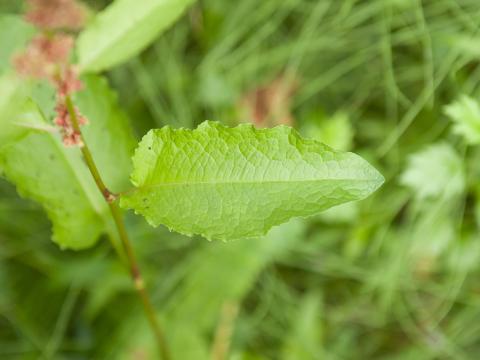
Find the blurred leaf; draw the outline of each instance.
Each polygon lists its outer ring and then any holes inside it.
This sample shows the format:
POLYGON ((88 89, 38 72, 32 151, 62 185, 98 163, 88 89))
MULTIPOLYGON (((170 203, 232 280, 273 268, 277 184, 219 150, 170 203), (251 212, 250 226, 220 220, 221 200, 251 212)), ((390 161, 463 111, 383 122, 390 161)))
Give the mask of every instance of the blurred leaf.
POLYGON ((128 178, 132 168, 131 157, 137 142, 134 136, 127 117, 119 106, 116 93, 110 88, 106 79, 95 75, 89 75, 82 79, 85 86, 84 90, 75 95, 75 102, 81 112, 89 121, 89 125, 83 128, 83 132, 96 163, 107 186, 114 192, 125 191, 129 186, 128 178))
MULTIPOLYGON (((17 117, 24 118, 24 115, 20 115, 25 104, 25 100, 27 93, 26 84, 21 81, 18 77, 12 74, 6 74, 0 77, 0 148, 6 145, 8 142, 13 140, 27 131, 26 127, 23 127, 16 125, 13 119, 17 119, 17 117)), ((36 113, 34 109, 34 116, 36 113)), ((27 109, 27 114, 29 113, 27 109)))
MULTIPOLYGON (((49 122, 41 114, 37 107, 30 102, 29 113, 16 115, 15 123, 30 124, 22 134, 10 139, 10 143, 0 146, 0 167, 8 180, 15 184, 20 194, 43 205, 53 225, 53 240, 63 248, 81 249, 93 245, 101 233, 110 232, 110 216, 106 205, 83 161, 78 150, 65 148, 49 122)), ((88 140, 92 142, 92 151, 101 166, 102 173, 115 190, 122 190, 126 185, 131 166, 129 157, 135 143, 124 114, 118 110, 116 99, 105 80, 95 76, 91 76, 85 79, 85 92, 78 94, 78 102, 81 111, 90 117, 91 125, 86 127, 85 132, 88 140), (111 155, 115 156, 116 162, 111 161, 111 155)))
POLYGON ((132 208, 154 226, 164 224, 174 230, 187 235, 200 234, 207 238, 230 240, 263 235, 273 226, 278 225, 293 217, 312 215, 335 205, 354 200, 363 199, 377 189, 383 182, 383 178, 372 166, 355 154, 336 152, 316 141, 302 139, 295 130, 286 127, 258 130, 249 125, 241 125, 235 128, 228 128, 216 122, 205 122, 195 130, 165 128, 151 131, 145 136, 135 154, 132 181, 137 189, 122 196, 121 205, 125 208, 132 208))
POLYGON ((445 112, 451 119, 454 123, 453 131, 464 138, 469 144, 476 144, 480 143, 480 105, 476 100, 466 95, 462 95, 460 98, 451 104, 445 107, 445 112))
POLYGON ((326 222, 333 224, 344 223, 349 223, 353 221, 357 218, 358 212, 358 207, 356 202, 350 202, 336 206, 335 206, 319 214, 319 218, 326 222))
MULTIPOLYGON (((90 175, 83 164, 77 149, 66 149, 56 134, 30 132, 17 141, 11 143, 0 150, 0 167, 8 180, 17 186, 17 190, 22 196, 36 201, 43 205, 53 225, 53 240, 63 248, 81 249, 92 245, 103 231, 106 211, 108 210, 90 175)), ((38 113, 37 117, 42 118, 38 113)))
POLYGON ((12 55, 19 49, 23 47, 35 32, 35 28, 30 24, 26 23, 20 16, 10 15, 0 15, 0 33, 0 74, 8 68, 10 64, 12 55))
POLYGON ((318 140, 335 149, 346 151, 350 150, 352 146, 354 132, 347 113, 339 112, 330 117, 326 117, 320 112, 316 111, 309 115, 306 120, 301 129, 303 134, 307 137, 318 140))
POLYGON ((80 35, 78 39, 78 48, 79 64, 82 71, 95 72, 102 71, 119 64, 136 55, 151 43, 161 32, 165 30, 176 21, 194 0, 116 0, 96 16, 92 22, 80 35))
POLYGON ((400 179, 400 183, 410 188, 418 199, 422 199, 433 198, 442 196, 448 198, 462 193, 465 187, 465 178, 462 160, 451 146, 446 143, 438 143, 427 148, 409 157, 407 169, 405 170, 400 179))

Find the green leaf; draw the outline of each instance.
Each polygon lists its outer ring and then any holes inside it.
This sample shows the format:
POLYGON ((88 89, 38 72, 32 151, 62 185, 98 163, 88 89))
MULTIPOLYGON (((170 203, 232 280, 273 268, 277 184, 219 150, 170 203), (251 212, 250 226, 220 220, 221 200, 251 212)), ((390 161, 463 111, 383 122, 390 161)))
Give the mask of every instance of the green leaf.
POLYGON ((457 134, 465 138, 468 144, 476 144, 480 143, 480 105, 476 100, 468 96, 464 95, 451 104, 445 107, 445 112, 451 119, 454 123, 453 131, 457 134))
POLYGON ((432 145, 421 151, 410 156, 408 162, 407 168, 402 175, 400 180, 401 184, 410 188, 418 199, 422 200, 440 197, 449 198, 462 193, 465 187, 465 178, 462 160, 451 146, 446 143, 440 143, 432 145))
POLYGON ((16 74, 7 72, 0 77, 0 108, 0 148, 17 139, 32 129, 36 130, 51 131, 53 127, 45 123, 41 116, 38 116, 38 111, 40 106, 40 113, 45 113, 49 108, 53 108, 54 104, 48 96, 51 95, 45 88, 43 83, 35 81, 21 79, 16 74))
POLYGON ((15 125, 12 119, 16 119, 24 104, 27 92, 25 88, 25 84, 21 82, 19 78, 12 74, 6 74, 0 77, 0 103, 0 148, 5 145, 11 140, 23 134, 27 129, 15 125))
POLYGON ((134 136, 127 117, 118 104, 117 94, 111 90, 106 79, 93 75, 82 77, 85 89, 75 95, 74 100, 81 112, 89 121, 89 125, 83 128, 83 133, 95 160, 97 166, 101 171, 102 178, 111 191, 116 192, 125 191, 130 185, 128 179, 132 169, 131 158, 137 142, 134 136))
MULTIPOLYGON (((13 130, 20 124, 27 124, 21 127, 22 132, 8 138, 8 142, 0 144, 0 168, 7 179, 16 185, 19 193, 23 196, 38 202, 44 207, 53 225, 53 240, 63 248, 81 249, 93 245, 102 233, 112 233, 111 220, 108 208, 85 165, 78 148, 65 148, 59 136, 32 101, 27 101, 23 111, 13 117, 13 130)), ((90 76, 83 79, 85 90, 76 95, 76 103, 82 113, 89 118, 90 124, 83 128, 87 140, 91 145, 94 158, 108 186, 115 190, 124 190, 131 169, 130 158, 135 142, 125 116, 118 108, 116 97, 104 79, 96 76, 90 76)), ((0 120, 5 118, 0 112, 0 120)))
POLYGON ((278 225, 293 217, 303 217, 315 214, 330 207, 349 201, 363 199, 377 189, 383 183, 383 177, 364 160, 355 154, 337 152, 317 141, 302 139, 295 130, 285 126, 258 130, 247 123, 231 129, 214 122, 205 122, 195 130, 165 128, 150 131, 142 140, 133 158, 134 170, 131 179, 137 189, 122 196, 121 207, 132 208, 154 226, 163 224, 176 231, 187 235, 200 234, 209 239, 233 239, 263 235, 273 226, 278 225))
POLYGON ((96 16, 92 23, 81 33, 78 39, 78 48, 79 64, 82 71, 95 72, 102 71, 119 64, 136 55, 151 43, 161 32, 165 30, 176 21, 194 0, 117 0, 96 16))
POLYGON ((19 49, 25 45, 35 32, 35 28, 30 24, 26 23, 20 16, 10 15, 0 16, 0 34, 0 74, 9 67, 12 55, 19 49))
POLYGON ((302 127, 302 133, 311 138, 316 139, 336 149, 346 151, 351 149, 353 141, 354 132, 347 113, 341 112, 336 113, 330 117, 327 117, 318 111, 311 114, 306 122, 302 127))
MULTIPOLYGON (((0 167, 6 179, 15 184, 20 195, 38 202, 44 207, 53 225, 53 240, 62 247, 77 249, 88 247, 94 243, 104 229, 104 214, 107 214, 108 209, 95 186, 78 153, 78 149, 65 149, 58 135, 51 133, 30 131, 22 137, 0 149, 0 167)), ((42 116, 37 112, 36 116, 39 120, 42 116)))

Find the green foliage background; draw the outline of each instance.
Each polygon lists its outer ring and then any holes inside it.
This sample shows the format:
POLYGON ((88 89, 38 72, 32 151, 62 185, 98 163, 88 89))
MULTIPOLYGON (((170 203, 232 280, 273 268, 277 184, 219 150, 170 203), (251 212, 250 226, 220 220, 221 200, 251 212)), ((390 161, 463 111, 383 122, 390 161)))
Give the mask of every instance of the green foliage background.
MULTIPOLYGON (((108 72, 108 77, 138 139, 150 129, 167 125, 193 127, 207 118, 236 125, 238 101, 245 92, 269 82, 285 71, 295 76, 297 88, 290 105, 297 129, 332 146, 357 152, 381 170, 387 180, 380 190, 365 201, 336 208, 309 220, 296 220, 274 229, 263 239, 224 243, 184 237, 162 228, 152 229, 142 219, 129 214, 128 226, 176 359, 208 359, 218 326, 233 325, 230 359, 476 359, 480 354, 480 317, 479 159, 480 5, 477 0, 244 0, 240 1, 204 0, 193 6, 173 27, 137 58, 108 72)), ((12 185, 0 179, 0 359, 155 359, 153 342, 126 270, 119 263, 106 240, 91 249, 79 252, 63 251, 51 242, 51 226, 42 208, 19 197, 12 185)), ((20 13, 21 1, 1 1, 1 12, 20 13)), ((13 35, 0 37, 4 49, 13 35)), ((90 1, 92 8, 103 8, 102 1, 90 1)))

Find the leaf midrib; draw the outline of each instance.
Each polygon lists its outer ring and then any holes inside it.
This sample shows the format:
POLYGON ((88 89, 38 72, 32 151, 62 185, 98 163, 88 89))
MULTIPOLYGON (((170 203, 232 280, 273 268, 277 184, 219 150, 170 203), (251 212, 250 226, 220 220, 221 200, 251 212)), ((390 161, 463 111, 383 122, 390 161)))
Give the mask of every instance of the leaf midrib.
POLYGON ((374 179, 376 178, 369 179, 347 178, 318 178, 316 179, 311 179, 279 180, 266 180, 230 181, 207 181, 185 182, 180 182, 158 183, 138 186, 132 191, 139 190, 161 187, 176 186, 185 186, 208 185, 250 185, 259 184, 261 185, 291 183, 302 183, 327 182, 325 181, 334 182, 346 181, 357 182, 376 182, 380 183, 382 179, 374 179))

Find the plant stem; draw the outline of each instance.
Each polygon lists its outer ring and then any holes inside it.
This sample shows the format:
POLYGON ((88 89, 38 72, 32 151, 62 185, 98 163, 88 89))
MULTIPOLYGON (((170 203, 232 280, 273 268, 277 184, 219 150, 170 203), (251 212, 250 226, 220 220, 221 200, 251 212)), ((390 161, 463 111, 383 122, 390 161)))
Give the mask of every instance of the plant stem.
POLYGON ((141 299, 144 311, 157 340, 162 360, 169 360, 170 358, 166 341, 156 316, 155 311, 147 291, 145 285, 136 257, 127 232, 120 208, 116 202, 117 196, 108 189, 103 181, 89 149, 82 134, 76 112, 71 98, 68 94, 66 97, 66 104, 70 117, 74 131, 79 134, 82 142, 81 151, 85 160, 86 164, 92 175, 98 188, 107 202, 125 252, 134 284, 135 288, 141 299))

